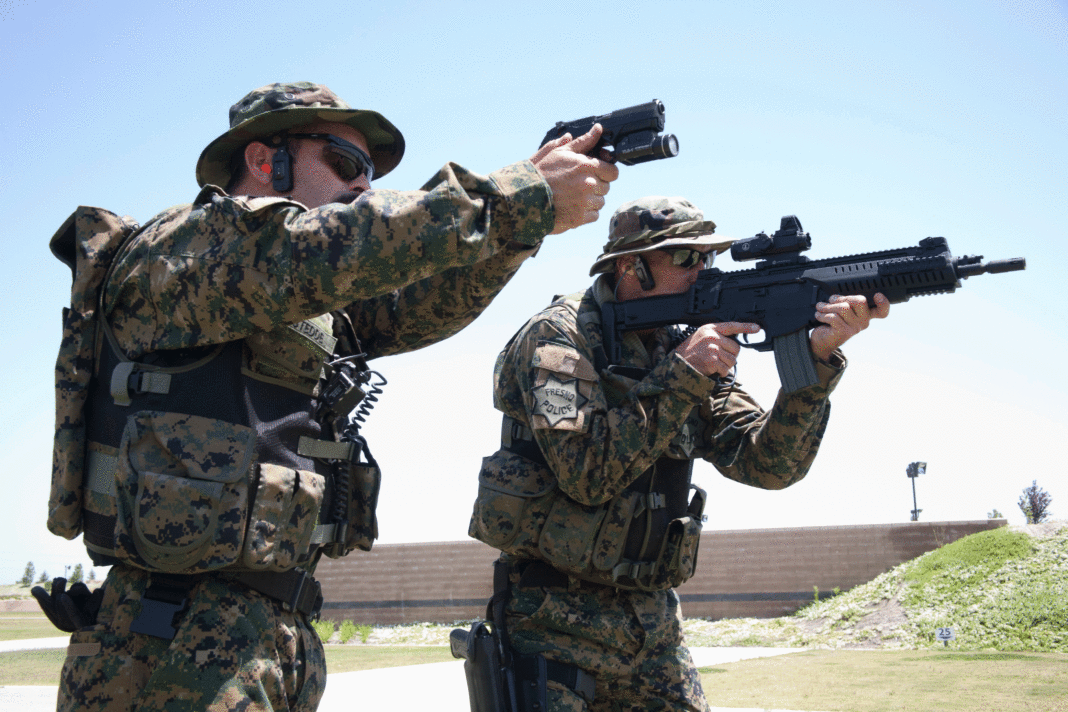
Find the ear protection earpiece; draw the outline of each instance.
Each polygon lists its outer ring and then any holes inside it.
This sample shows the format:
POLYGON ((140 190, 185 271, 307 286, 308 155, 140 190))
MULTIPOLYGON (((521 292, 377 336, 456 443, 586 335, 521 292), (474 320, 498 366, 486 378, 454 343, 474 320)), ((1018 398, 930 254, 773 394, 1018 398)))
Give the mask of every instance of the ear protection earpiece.
POLYGON ((636 255, 636 259, 634 265, 634 272, 643 291, 649 291, 655 288, 655 282, 651 275, 648 265, 642 255, 636 255))
POLYGON ((285 193, 291 190, 293 186, 292 167, 292 157, 283 143, 275 152, 272 159, 272 186, 274 190, 280 193, 285 193))

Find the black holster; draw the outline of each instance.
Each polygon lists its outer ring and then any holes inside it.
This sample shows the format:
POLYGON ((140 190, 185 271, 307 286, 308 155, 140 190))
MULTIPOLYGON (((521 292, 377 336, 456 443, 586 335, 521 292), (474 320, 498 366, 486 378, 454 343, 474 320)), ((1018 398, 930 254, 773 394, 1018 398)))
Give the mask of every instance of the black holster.
POLYGON ((513 652, 509 647, 504 609, 510 597, 510 563, 499 560, 494 563, 494 594, 487 606, 487 621, 476 621, 469 631, 454 629, 449 636, 453 657, 465 658, 464 669, 468 684, 471 712, 547 712, 547 682, 551 679, 570 687, 591 703, 594 698, 595 679, 578 667, 550 660, 539 654, 525 655, 513 652))
POLYGON ((467 680, 471 712, 513 712, 516 707, 514 674, 502 661, 500 636, 490 629, 485 622, 480 621, 473 624, 470 630, 454 629, 449 636, 453 657, 464 658, 464 672, 467 680))

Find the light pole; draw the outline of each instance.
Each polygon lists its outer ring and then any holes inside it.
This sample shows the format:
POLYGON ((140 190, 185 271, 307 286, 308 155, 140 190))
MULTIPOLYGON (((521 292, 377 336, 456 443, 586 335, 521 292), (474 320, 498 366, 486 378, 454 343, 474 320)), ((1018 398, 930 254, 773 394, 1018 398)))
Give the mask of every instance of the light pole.
POLYGON ((908 465, 906 469, 907 475, 911 480, 914 500, 914 508, 911 514, 911 521, 915 522, 918 521, 918 516, 921 511, 917 506, 915 484, 916 478, 921 474, 925 474, 926 466, 926 462, 913 462, 908 465))

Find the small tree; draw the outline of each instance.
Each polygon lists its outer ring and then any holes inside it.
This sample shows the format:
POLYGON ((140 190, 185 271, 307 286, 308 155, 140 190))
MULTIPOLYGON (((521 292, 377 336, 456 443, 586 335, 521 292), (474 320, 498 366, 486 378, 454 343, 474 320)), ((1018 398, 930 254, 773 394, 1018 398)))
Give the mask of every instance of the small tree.
POLYGON ((1024 490, 1017 504, 1025 516, 1028 524, 1034 524, 1041 523, 1051 515, 1048 509, 1052 497, 1037 485, 1037 481, 1033 480, 1032 485, 1024 490))
POLYGON ((91 568, 90 569, 88 579, 90 581, 94 581, 96 580, 95 569, 91 568))
POLYGON ((988 519, 1005 519, 1004 515, 998 510, 996 508, 987 514, 988 519))
POLYGON ((70 584, 78 583, 83 581, 83 567, 81 563, 80 563, 75 566, 71 575, 68 582, 70 584))
POLYGON ((25 586, 31 585, 34 581, 35 569, 34 565, 32 561, 27 563, 23 576, 18 583, 25 586))
POLYGON ((50 583, 50 579, 46 571, 43 571, 38 579, 37 583, 40 584, 50 583))

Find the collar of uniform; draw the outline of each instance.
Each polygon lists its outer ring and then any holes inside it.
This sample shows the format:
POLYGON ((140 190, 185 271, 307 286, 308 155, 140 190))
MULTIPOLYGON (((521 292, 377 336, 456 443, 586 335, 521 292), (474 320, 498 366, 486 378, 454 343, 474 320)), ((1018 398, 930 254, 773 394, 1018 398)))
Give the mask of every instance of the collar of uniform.
POLYGON ((599 308, 603 303, 613 303, 617 301, 613 288, 610 283, 611 274, 600 274, 595 280, 593 284, 593 295, 599 308))
MULTIPOLYGON (((642 340, 635 331, 626 331, 621 334, 620 340, 625 349, 634 353, 641 363, 635 364, 629 364, 644 368, 651 366, 651 357, 642 340)), ((611 282, 611 274, 600 274, 595 280, 593 286, 593 295, 599 307, 603 304, 617 302, 611 282)))

